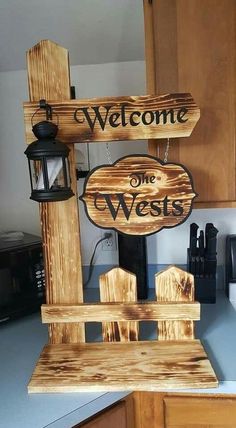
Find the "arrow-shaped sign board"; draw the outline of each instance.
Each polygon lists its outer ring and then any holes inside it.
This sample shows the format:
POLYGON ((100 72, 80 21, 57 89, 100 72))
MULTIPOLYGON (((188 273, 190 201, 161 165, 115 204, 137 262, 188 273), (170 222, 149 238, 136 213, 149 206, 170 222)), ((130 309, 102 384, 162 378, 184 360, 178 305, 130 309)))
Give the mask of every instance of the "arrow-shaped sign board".
MULTIPOLYGON (((110 141, 146 139, 175 138, 173 137, 188 137, 192 132, 200 116, 200 111, 190 94, 182 94, 170 94, 159 96, 129 96, 85 99, 53 102, 47 101, 51 106, 54 113, 58 115, 59 129, 58 138, 66 143, 110 141)), ((31 118, 39 107, 39 103, 35 103, 26 102, 24 105, 24 110, 26 133, 26 140, 28 144, 36 139, 32 132, 32 127, 31 118)), ((39 110, 34 117, 35 123, 45 120, 45 111, 39 110)), ((56 115, 54 115, 53 120, 57 121, 56 115)))

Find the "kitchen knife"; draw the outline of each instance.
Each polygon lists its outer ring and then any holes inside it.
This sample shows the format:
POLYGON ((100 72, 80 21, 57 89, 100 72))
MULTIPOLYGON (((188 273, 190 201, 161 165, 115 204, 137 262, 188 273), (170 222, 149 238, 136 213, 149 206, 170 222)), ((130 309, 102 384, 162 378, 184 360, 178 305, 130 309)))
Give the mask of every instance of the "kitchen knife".
POLYGON ((192 223, 190 226, 190 252, 191 250, 191 239, 194 238, 192 237, 197 238, 197 232, 199 227, 196 223, 192 223))
POLYGON ((207 247, 205 253, 205 273, 206 275, 211 277, 215 277, 216 273, 217 262, 216 257, 217 253, 216 250, 217 238, 218 230, 213 226, 208 229, 207 240, 207 247))
POLYGON ((207 259, 214 259, 216 256, 216 251, 217 237, 218 231, 214 226, 210 228, 209 229, 207 235, 207 243, 205 255, 207 259))
POLYGON ((207 223, 205 227, 205 234, 206 248, 206 252, 208 248, 209 243, 208 245, 208 238, 209 230, 213 228, 214 228, 214 227, 213 223, 207 223))
POLYGON ((189 266, 190 274, 191 272, 194 276, 196 273, 196 264, 198 251, 197 244, 197 237, 192 236, 191 238, 190 249, 189 255, 190 267, 189 266))
POLYGON ((188 268, 191 273, 194 274, 196 273, 196 266, 197 246, 197 234, 198 226, 196 223, 192 223, 190 226, 190 241, 188 254, 189 258, 188 257, 189 263, 188 268))
POLYGON ((205 254, 204 241, 204 234, 203 230, 200 231, 199 242, 199 276, 204 276, 204 258, 205 254))

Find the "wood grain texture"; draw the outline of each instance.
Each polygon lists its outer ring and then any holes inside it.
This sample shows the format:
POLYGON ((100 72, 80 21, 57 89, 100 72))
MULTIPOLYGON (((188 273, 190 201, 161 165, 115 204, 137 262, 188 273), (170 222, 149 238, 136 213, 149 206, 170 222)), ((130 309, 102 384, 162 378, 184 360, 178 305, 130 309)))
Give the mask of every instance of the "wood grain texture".
POLYGON ((143 392, 137 391, 132 394, 134 402, 134 415, 136 424, 136 428, 165 428, 164 421, 164 409, 163 398, 168 393, 156 392, 143 392))
MULTIPOLYGON (((146 90, 147 94, 157 94, 156 89, 156 64, 154 52, 155 48, 154 34, 155 34, 154 28, 154 24, 152 8, 152 3, 148 0, 143 0, 144 25, 145 29, 145 34, 144 32, 145 40, 145 55, 146 59, 145 63, 146 67, 146 90)), ((148 139, 148 153, 153 156, 158 157, 156 149, 157 140, 153 139, 148 139)))
POLYGON ((43 350, 28 387, 28 392, 44 392, 109 391, 129 390, 156 391, 166 388, 208 388, 217 386, 217 380, 200 341, 165 341, 133 342, 121 343, 117 342, 109 343, 101 343, 48 345, 43 350))
POLYGON ((193 208, 197 209, 212 208, 236 208, 236 201, 222 201, 198 202, 195 200, 197 202, 193 202, 193 208))
POLYGON ((170 428, 221 428, 235 428, 236 424, 236 399, 227 398, 227 396, 223 398, 205 397, 165 397, 164 399, 165 427, 170 428))
POLYGON ((136 428, 164 428, 168 427, 189 428, 224 428, 228 427, 227 422, 229 421, 229 428, 235 428, 236 395, 232 395, 218 394, 216 390, 214 394, 187 393, 165 392, 137 392, 133 393, 136 428), (222 421, 222 415, 224 415, 226 425, 216 425, 222 421), (208 408, 212 403, 212 408, 208 408), (177 421, 178 425, 174 425, 177 421))
MULTIPOLYGON (((42 229, 45 266, 47 303, 68 303, 75 304, 83 301, 82 276, 80 245, 80 238, 77 197, 77 184, 75 170, 75 166, 74 147, 71 147, 70 155, 69 159, 72 182, 71 186, 75 196, 64 202, 44 203, 40 204, 40 210, 42 229)), ((30 100, 37 103, 39 99, 62 100, 70 99, 70 81, 68 55, 68 51, 62 47, 48 40, 43 40, 27 52, 27 60, 30 100)), ((83 325, 79 326, 75 324, 57 324, 49 326, 49 337, 51 343, 63 343, 84 341, 84 329, 83 325)))
POLYGON ((91 304, 85 303, 78 305, 41 305, 42 323, 78 322, 110 322, 119 321, 164 320, 200 320, 200 304, 197 302, 189 302, 183 303, 177 302, 173 303, 157 302, 149 302, 147 303, 93 303, 91 304))
POLYGON ((199 194, 199 201, 222 201, 227 200, 231 201, 236 199, 235 172, 235 117, 236 105, 235 101, 236 87, 235 69, 236 65, 235 48, 235 33, 236 27, 235 0, 220 0, 216 2, 212 0, 204 0, 203 5, 199 8, 199 2, 195 0, 189 2, 185 0, 176 1, 177 10, 179 82, 179 90, 191 88, 201 106, 202 116, 196 131, 189 140, 191 147, 191 155, 183 139, 180 143, 180 161, 190 168, 199 194), (190 34, 194 39, 194 44, 189 41, 190 34), (192 160, 197 156, 198 162, 192 160), (211 13, 214 6, 214 14, 211 13))
POLYGON ((155 38, 154 21, 154 17, 152 7, 152 3, 148 0, 143 0, 144 23, 145 29, 145 35, 144 33, 145 41, 145 55, 146 63, 145 61, 146 69, 146 87, 147 93, 156 94, 156 68, 154 52, 155 52, 155 43, 154 36, 155 38))
MULTIPOLYGON (((145 44, 146 76, 146 80, 147 92, 158 94, 168 92, 172 87, 171 92, 178 92, 178 62, 176 44, 176 9, 175 0, 154 0, 151 2, 144 0, 145 7, 147 11, 145 19, 145 38, 150 34, 151 28, 153 32, 152 39, 149 44, 145 44), (154 89, 152 92, 147 89, 150 87, 154 89), (156 70, 153 73, 153 64, 156 70), (153 48, 151 49, 151 44, 153 48)), ((166 148, 166 139, 149 140, 148 145, 148 153, 163 159, 166 148)), ((179 142, 176 138, 170 143, 169 156, 170 160, 174 159, 178 162, 179 142)))
POLYGON ((123 401, 117 404, 116 404, 110 408, 106 409, 98 415, 88 419, 89 420, 72 427, 73 428, 128 428, 132 428, 127 424, 126 405, 125 401, 123 401))
POLYGON ((134 403, 133 394, 129 394, 129 395, 125 397, 122 401, 123 402, 125 402, 126 410, 126 420, 127 428, 136 428, 135 419, 134 407, 134 403))
MULTIPOLYGON (((104 274, 100 275, 99 279, 100 297, 100 302, 137 302, 137 291, 136 276, 133 274, 121 268, 114 268, 104 274)), ((121 322, 110 322, 102 324, 102 329, 103 341, 108 342, 120 341, 123 342, 134 341, 138 340, 138 333, 139 327, 137 322, 133 321, 125 321, 121 322)))
MULTIPOLYGON (((158 301, 170 301, 174 302, 183 301, 194 301, 194 279, 193 275, 182 270, 174 266, 171 266, 155 275, 156 296, 158 301)), ((194 339, 194 328, 193 321, 160 321, 158 324, 158 340, 185 340, 194 339)))
MULTIPOLYGON (((200 111, 190 94, 182 93, 180 94, 168 94, 157 97, 152 95, 138 96, 115 97, 97 98, 67 101, 66 96, 64 101, 55 101, 52 99, 47 99, 55 112, 58 116, 59 120, 59 131, 57 137, 67 143, 104 141, 131 140, 150 138, 178 137, 179 136, 186 137, 190 135, 200 116, 200 111), (76 111, 77 122, 74 117, 76 111), (164 117, 164 110, 168 114, 164 117), (86 112, 81 109, 87 109, 86 112), (101 125, 102 122, 106 123, 101 125)), ((36 139, 32 131, 31 118, 38 107, 38 103, 24 103, 24 107, 26 134, 26 140, 29 144, 36 139)), ((44 117, 43 113, 40 112, 33 118, 39 122, 44 117)))
MULTIPOLYGON (((154 53, 155 49, 154 32, 154 25, 152 7, 152 3, 148 0, 143 0, 144 21, 145 31, 145 54, 146 62, 145 60, 146 68, 146 90, 147 94, 151 93, 152 94, 157 94, 156 90, 155 79, 156 66, 154 53)), ((148 153, 153 156, 157 156, 156 147, 157 141, 154 139, 148 139, 148 153)))
POLYGON ((85 183, 83 195, 79 198, 85 203, 86 208, 86 212, 90 220, 96 225, 103 228, 112 228, 129 235, 147 235, 158 231, 166 227, 174 227, 185 221, 191 212, 193 199, 197 195, 194 191, 190 174, 182 165, 170 163, 164 163, 150 156, 140 155, 128 156, 120 159, 112 165, 104 165, 93 170, 85 183))
POLYGON ((197 192, 200 196, 195 202, 195 207, 218 207, 217 203, 221 204, 221 207, 230 207, 236 201, 235 114, 236 107, 235 98, 235 87, 236 83, 235 72, 236 59, 235 52, 235 35, 236 27, 235 0, 204 0, 199 8, 199 0, 153 0, 154 27, 156 42, 155 46, 157 93, 184 91, 190 90, 201 110, 201 119, 193 133, 187 140, 181 139, 177 153, 174 152, 179 144, 174 144, 169 159, 182 163, 187 166, 192 173, 197 192))

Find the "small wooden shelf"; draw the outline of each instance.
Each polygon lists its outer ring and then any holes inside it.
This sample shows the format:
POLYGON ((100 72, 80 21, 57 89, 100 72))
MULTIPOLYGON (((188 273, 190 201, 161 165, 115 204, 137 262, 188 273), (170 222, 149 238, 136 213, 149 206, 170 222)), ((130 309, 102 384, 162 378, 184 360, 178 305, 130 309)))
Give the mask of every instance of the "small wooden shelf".
POLYGON ((199 340, 187 340, 183 341, 148 341, 121 343, 117 342, 109 343, 91 343, 48 345, 44 347, 29 384, 28 389, 29 393, 60 392, 103 391, 135 390, 140 391, 155 391, 176 388, 212 388, 218 386, 217 379, 204 350, 199 340))

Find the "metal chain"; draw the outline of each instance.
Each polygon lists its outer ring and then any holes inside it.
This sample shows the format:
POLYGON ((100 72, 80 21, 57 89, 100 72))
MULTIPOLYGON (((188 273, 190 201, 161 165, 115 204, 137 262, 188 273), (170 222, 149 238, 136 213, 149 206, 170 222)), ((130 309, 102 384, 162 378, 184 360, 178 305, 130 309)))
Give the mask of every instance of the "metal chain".
POLYGON ((90 165, 90 150, 89 143, 87 143, 87 153, 88 167, 89 172, 91 170, 90 165))
POLYGON ((108 162, 110 164, 112 164, 111 153, 110 152, 109 145, 110 144, 106 143, 106 150, 108 162))
POLYGON ((164 159, 164 163, 167 163, 168 159, 169 150, 170 144, 170 140, 168 137, 167 141, 166 150, 165 149, 164 159))

